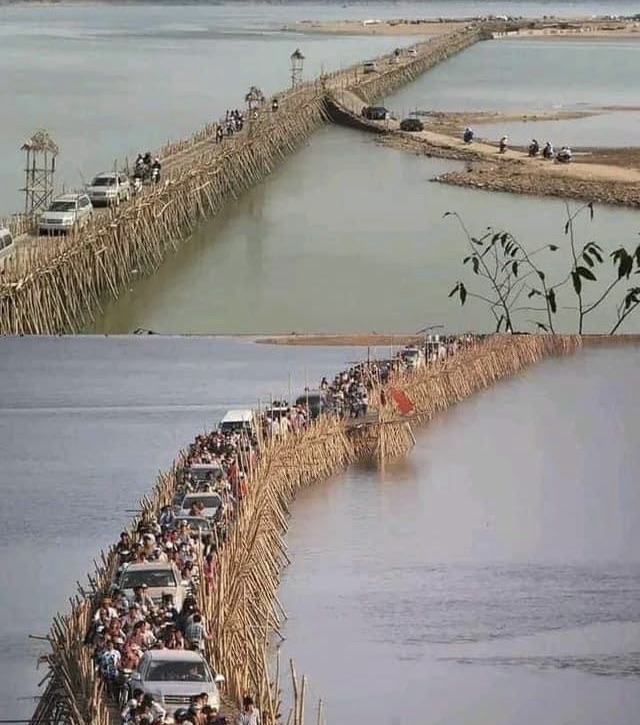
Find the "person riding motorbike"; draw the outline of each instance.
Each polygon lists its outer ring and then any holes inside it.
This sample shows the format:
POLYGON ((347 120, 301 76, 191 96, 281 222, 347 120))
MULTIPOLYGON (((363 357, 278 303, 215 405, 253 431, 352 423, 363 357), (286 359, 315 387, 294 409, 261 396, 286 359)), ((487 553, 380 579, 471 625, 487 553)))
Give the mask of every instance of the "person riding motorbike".
POLYGON ((538 154, 540 150, 539 142, 535 139, 533 139, 529 146, 528 151, 530 157, 536 157, 538 154))
POLYGON ((469 127, 467 127, 464 132, 463 135, 463 141, 466 143, 470 143, 472 142, 474 137, 474 133, 472 129, 469 127))
POLYGON ((561 163, 570 163, 572 156, 572 152, 569 146, 563 146, 556 156, 557 161, 561 163))
POLYGON ((149 167, 152 163, 152 157, 151 152, 147 151, 144 155, 143 159, 143 163, 149 167))
POLYGON ((499 142, 499 153, 504 153, 507 149, 507 136, 505 135, 503 136, 502 136, 499 142))
POLYGON ((543 149, 542 154, 543 158, 548 159, 549 159, 553 158, 554 154, 554 150, 552 145, 551 142, 547 141, 543 149))

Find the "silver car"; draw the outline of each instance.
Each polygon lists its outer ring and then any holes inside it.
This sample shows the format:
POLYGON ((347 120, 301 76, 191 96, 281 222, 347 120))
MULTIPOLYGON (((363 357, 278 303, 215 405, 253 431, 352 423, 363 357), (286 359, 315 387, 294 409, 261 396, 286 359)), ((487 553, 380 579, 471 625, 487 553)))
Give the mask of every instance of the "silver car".
POLYGON ((191 507, 194 503, 198 502, 204 505, 201 516, 210 520, 217 520, 220 516, 222 512, 223 501, 221 496, 217 493, 213 492, 201 492, 199 493, 190 493, 186 494, 181 503, 177 514, 177 518, 182 518, 191 516, 191 507))
POLYGON ((147 588, 146 592, 156 604, 161 603, 163 594, 171 594, 176 607, 180 609, 188 591, 181 581, 180 572, 174 564, 166 562, 144 562, 142 563, 132 563, 126 566, 122 572, 117 582, 118 589, 122 590, 126 598, 131 601, 133 597, 135 588, 145 584, 147 588))
POLYGON ((89 197, 93 205, 117 205, 122 201, 128 201, 131 196, 131 186, 128 177, 123 172, 107 172, 96 175, 86 190, 89 197))
POLYGON ((128 685, 130 698, 135 689, 140 689, 153 696, 154 701, 164 708, 169 716, 178 708, 190 706, 191 698, 204 692, 208 693, 208 705, 220 709, 220 696, 218 685, 226 680, 223 676, 214 674, 200 652, 190 650, 150 649, 141 658, 137 669, 132 672, 128 685))
POLYGON ((89 197, 83 193, 72 193, 57 197, 42 215, 39 222, 39 233, 65 233, 75 228, 83 227, 91 219, 93 208, 89 197))

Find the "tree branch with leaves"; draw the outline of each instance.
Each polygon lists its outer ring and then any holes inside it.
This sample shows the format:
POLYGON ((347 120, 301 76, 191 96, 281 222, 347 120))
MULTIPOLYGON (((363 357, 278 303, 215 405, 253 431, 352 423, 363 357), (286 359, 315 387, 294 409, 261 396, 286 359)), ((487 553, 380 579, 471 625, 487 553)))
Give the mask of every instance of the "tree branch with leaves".
POLYGON ((544 253, 555 253, 561 248, 555 244, 545 244, 530 252, 509 232, 490 228, 480 237, 472 236, 458 212, 448 212, 443 216, 455 218, 464 232, 470 253, 462 259, 462 264, 469 267, 480 283, 479 289, 470 289, 464 281, 458 280, 448 297, 457 297, 463 307, 468 300, 476 300, 487 306, 496 323, 496 332, 518 332, 515 321, 526 312, 525 322, 544 332, 556 333, 558 310, 574 312, 576 320, 576 331, 580 334, 584 333, 588 316, 613 299, 616 321, 608 334, 616 333, 640 304, 640 286, 628 285, 622 292, 623 283, 630 281, 631 275, 640 274, 640 244, 632 252, 621 246, 609 254, 608 266, 603 248, 593 241, 580 246, 576 239, 576 221, 580 215, 588 213, 590 221, 595 217, 593 203, 588 203, 573 211, 565 204, 567 217, 564 229, 571 261, 569 270, 560 276, 560 280, 552 284, 552 275, 541 267, 544 253), (573 304, 559 305, 569 297, 573 304), (604 290, 597 285, 604 282, 604 290))

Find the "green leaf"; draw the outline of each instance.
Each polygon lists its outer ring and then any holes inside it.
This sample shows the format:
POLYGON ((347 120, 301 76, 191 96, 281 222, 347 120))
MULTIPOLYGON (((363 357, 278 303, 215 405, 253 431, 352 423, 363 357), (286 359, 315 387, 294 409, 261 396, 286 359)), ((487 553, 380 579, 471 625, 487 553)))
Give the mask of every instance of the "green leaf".
POLYGON ((571 220, 569 220, 565 223, 564 230, 564 234, 567 235, 571 226, 571 220))
POLYGON ((545 332, 547 332, 549 331, 548 327, 544 324, 540 322, 536 322, 536 324, 537 328, 541 329, 545 332))
POLYGON ((582 285, 580 275, 576 271, 572 271, 571 274, 574 290, 577 295, 581 295, 582 285))
POLYGON ((471 255, 467 256, 463 259, 463 264, 467 264, 471 258, 471 255))
POLYGON ((540 270, 537 270, 537 273, 540 280, 544 282, 546 276, 545 273, 540 270))
POLYGON ((511 266, 511 269, 514 276, 517 277, 518 275, 518 262, 516 261, 514 261, 511 266))
POLYGON ((453 212, 449 211, 448 211, 443 214, 443 218, 445 218, 451 215, 453 215, 453 212))
POLYGON ((535 296, 540 296, 542 293, 538 290, 534 288, 532 288, 529 292, 527 296, 528 299, 530 299, 535 296))
POLYGON ((482 246, 483 246, 484 243, 482 239, 479 239, 475 237, 471 237, 471 242, 477 245, 482 246))
POLYGON ((477 256, 473 256, 472 259, 473 270, 475 274, 478 274, 479 270, 480 261, 477 256))
POLYGON ((448 294, 448 298, 450 298, 456 294, 459 290, 460 283, 457 283, 448 294))
POLYGON ((586 251, 582 253, 583 258, 590 267, 594 267, 594 262, 586 251))
POLYGON ((554 315, 557 310, 557 306, 555 292, 553 288, 548 291, 547 296, 547 300, 551 311, 554 315))
POLYGON ((579 265, 576 269, 577 274, 584 278, 592 281, 596 281, 596 276, 591 270, 587 268, 579 265))
POLYGON ((463 283, 460 283, 459 292, 459 294, 461 305, 464 305, 467 297, 467 292, 466 288, 463 283))
POLYGON ((593 202, 589 202, 587 205, 590 211, 590 220, 593 220, 594 216, 594 209, 593 202))
MULTIPOLYGON (((548 247, 550 251, 556 251, 560 248, 556 245, 550 244, 548 247)), ((540 324, 539 322, 538 324, 540 324)))

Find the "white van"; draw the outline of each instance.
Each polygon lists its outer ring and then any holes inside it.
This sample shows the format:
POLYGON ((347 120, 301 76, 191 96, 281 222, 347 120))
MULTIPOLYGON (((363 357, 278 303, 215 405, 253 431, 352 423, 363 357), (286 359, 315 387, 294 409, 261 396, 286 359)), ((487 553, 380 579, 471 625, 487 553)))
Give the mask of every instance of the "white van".
POLYGON ((375 73, 377 70, 377 66, 375 61, 368 61, 363 64, 363 73, 366 74, 375 73))
POLYGON ((243 431, 253 434, 255 433, 254 414, 251 409, 235 409, 227 412, 219 423, 219 430, 223 433, 231 433, 243 431))
POLYGON ((15 250, 15 242, 9 229, 0 226, 0 270, 5 270, 9 264, 15 250))

